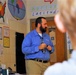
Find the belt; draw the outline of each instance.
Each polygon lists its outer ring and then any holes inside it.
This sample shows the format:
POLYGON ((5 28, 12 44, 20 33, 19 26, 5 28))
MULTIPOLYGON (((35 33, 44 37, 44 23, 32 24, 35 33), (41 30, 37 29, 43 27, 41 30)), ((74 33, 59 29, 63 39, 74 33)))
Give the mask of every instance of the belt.
POLYGON ((34 59, 30 59, 28 60, 32 60, 44 63, 48 63, 48 61, 46 60, 34 59))

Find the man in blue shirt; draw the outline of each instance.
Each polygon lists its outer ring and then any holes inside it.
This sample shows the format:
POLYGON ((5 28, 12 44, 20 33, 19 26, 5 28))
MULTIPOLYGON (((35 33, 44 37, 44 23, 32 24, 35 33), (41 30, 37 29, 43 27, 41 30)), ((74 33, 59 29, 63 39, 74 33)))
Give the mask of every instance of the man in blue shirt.
POLYGON ((64 32, 68 32, 70 38, 72 43, 73 49, 74 49, 71 55, 71 58, 68 59, 68 61, 64 61, 61 63, 57 63, 47 68, 47 69, 44 74, 45 75, 76 75, 76 0, 58 0, 59 9, 59 13, 55 16, 55 21, 57 26, 60 31, 64 33, 64 32))
POLYGON ((35 25, 36 29, 28 33, 25 37, 22 44, 22 51, 25 55, 26 62, 25 60, 26 64, 26 71, 27 75, 43 75, 43 74, 45 70, 50 64, 49 60, 50 62, 50 54, 54 52, 54 47, 49 35, 45 33, 47 28, 47 23, 46 18, 42 17, 38 17, 36 20, 35 25))

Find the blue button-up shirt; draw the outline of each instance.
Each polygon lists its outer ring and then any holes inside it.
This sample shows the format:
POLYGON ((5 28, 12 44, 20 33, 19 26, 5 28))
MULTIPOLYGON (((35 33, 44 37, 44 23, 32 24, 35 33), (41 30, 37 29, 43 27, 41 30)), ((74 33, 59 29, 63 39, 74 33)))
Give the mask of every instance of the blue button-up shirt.
POLYGON ((64 63, 56 63, 55 65, 48 67, 44 74, 45 75, 76 75, 76 51, 75 49, 72 53, 71 58, 67 61, 62 62, 64 63))
POLYGON ((54 47, 49 35, 45 33, 43 33, 42 37, 43 35, 43 42, 46 44, 51 46, 52 48, 51 52, 50 50, 49 52, 46 48, 45 51, 46 52, 41 52, 43 51, 38 49, 40 48, 38 48, 42 42, 42 40, 40 36, 37 32, 38 31, 34 30, 30 32, 25 36, 25 37, 22 44, 22 51, 25 55, 25 59, 35 59, 35 58, 43 60, 49 60, 50 58, 50 54, 54 52, 54 47))

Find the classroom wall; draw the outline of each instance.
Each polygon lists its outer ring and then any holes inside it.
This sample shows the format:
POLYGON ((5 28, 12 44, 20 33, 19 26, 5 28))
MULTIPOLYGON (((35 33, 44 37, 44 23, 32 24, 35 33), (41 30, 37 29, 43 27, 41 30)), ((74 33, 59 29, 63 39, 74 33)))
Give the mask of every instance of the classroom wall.
MULTIPOLYGON (((16 59, 15 54, 16 56, 15 52, 16 52, 15 39, 15 32, 18 32, 26 34, 26 25, 23 25, 17 22, 12 21, 10 20, 8 24, 9 25, 5 25, 1 24, 0 25, 3 29, 3 26, 8 26, 10 29, 10 47, 8 48, 3 47, 3 53, 0 57, 1 63, 6 65, 6 67, 10 67, 14 70, 16 70, 15 66, 13 65, 16 63, 16 59)), ((0 42, 3 46, 3 37, 1 41, 0 39, 0 42)))
MULTIPOLYGON (((15 53, 16 52, 16 46, 15 46, 15 34, 16 32, 19 32, 19 33, 24 33, 24 35, 26 34, 27 25, 26 25, 26 14, 23 20, 17 20, 11 15, 11 13, 9 12, 9 9, 8 9, 8 2, 6 6, 6 11, 5 12, 7 12, 5 13, 5 22, 4 23, 0 23, 0 27, 2 27, 2 40, 0 40, 0 43, 2 45, 3 54, 0 56, 0 62, 1 64, 5 64, 6 65, 6 69, 7 67, 11 67, 13 71, 16 71, 16 66, 14 66, 16 64, 16 56, 15 55, 17 55, 15 53), (4 43, 3 43, 4 42, 3 37, 4 37, 3 28, 4 26, 9 27, 10 30, 10 36, 9 37, 10 38, 10 47, 9 48, 4 47, 4 43)), ((25 1, 25 0, 24 0, 25 1)), ((25 3, 25 2, 24 3, 25 3)), ((0 18, 1 19, 1 18, 0 18)))
MULTIPOLYGON (((47 13, 42 15, 34 15, 34 16, 31 14, 39 12, 44 12, 49 11, 50 13, 50 10, 54 10, 53 11, 57 9, 57 3, 56 5, 57 1, 56 3, 57 0, 54 0, 53 4, 51 6, 50 2, 44 2, 44 0, 24 0, 25 5, 26 9, 26 14, 24 19, 23 20, 23 24, 22 21, 20 22, 14 19, 11 15, 9 11, 10 10, 6 10, 8 11, 7 19, 8 17, 8 23, 6 24, 0 24, 0 27, 4 28, 2 27, 5 26, 6 26, 10 28, 10 48, 7 48, 3 47, 3 53, 0 57, 0 60, 2 64, 6 64, 6 67, 10 66, 15 72, 16 68, 14 65, 16 63, 15 52, 16 47, 15 44, 15 32, 25 33, 23 34, 26 35, 29 31, 30 33, 30 19, 34 19, 38 17, 38 16, 51 17, 55 16, 56 13, 48 14, 47 13), (35 9, 34 7, 35 7, 36 7, 35 9), (37 10, 37 6, 38 8, 37 10), (42 6, 42 10, 41 8, 42 6), (34 9, 33 11, 33 7, 34 9)), ((3 44, 3 40, 4 39, 0 40, 0 44, 4 45, 3 44)))

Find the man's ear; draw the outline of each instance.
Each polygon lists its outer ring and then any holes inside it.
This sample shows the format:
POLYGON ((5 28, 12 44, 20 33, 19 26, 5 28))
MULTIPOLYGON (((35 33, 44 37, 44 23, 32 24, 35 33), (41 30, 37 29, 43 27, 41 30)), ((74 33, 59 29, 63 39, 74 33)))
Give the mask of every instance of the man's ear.
POLYGON ((38 24, 39 28, 41 25, 39 22, 38 24))
POLYGON ((60 17, 59 14, 57 14, 54 19, 55 22, 57 27, 61 32, 65 33, 66 31, 66 29, 63 24, 61 20, 60 21, 60 17))

